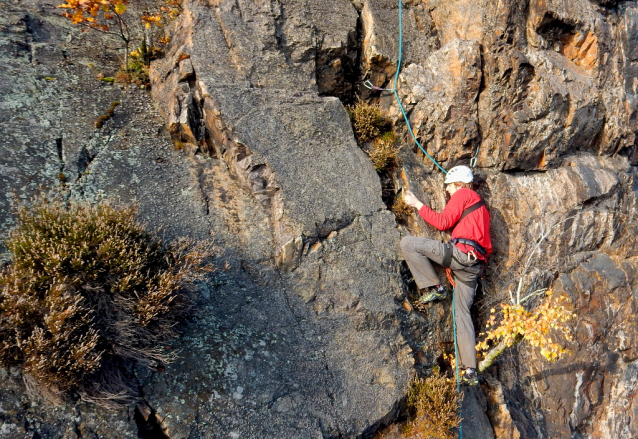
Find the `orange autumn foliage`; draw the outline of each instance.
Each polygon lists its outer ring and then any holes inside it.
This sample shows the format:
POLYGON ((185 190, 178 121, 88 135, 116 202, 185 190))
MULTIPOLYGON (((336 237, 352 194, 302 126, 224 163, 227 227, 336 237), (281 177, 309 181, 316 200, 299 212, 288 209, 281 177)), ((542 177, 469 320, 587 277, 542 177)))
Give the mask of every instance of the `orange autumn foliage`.
POLYGON ((109 29, 109 21, 116 20, 121 20, 121 16, 127 9, 128 0, 67 0, 57 7, 67 9, 62 15, 70 20, 74 24, 83 24, 91 28, 107 32, 109 29))

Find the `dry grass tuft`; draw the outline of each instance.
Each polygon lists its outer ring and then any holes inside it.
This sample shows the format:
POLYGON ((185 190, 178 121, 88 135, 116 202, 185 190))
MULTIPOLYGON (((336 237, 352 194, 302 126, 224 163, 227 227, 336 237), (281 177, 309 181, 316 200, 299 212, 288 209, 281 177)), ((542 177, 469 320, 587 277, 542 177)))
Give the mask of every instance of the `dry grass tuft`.
POLYGON ((386 169, 396 166, 398 161, 398 154, 401 146, 396 146, 393 139, 378 138, 374 142, 371 148, 367 152, 373 163, 377 172, 381 172, 386 169))
POLYGON ((396 196, 390 210, 395 216, 398 222, 402 224, 407 224, 408 220, 413 212, 413 208, 407 205, 404 200, 402 196, 396 196))
POLYGON ((107 204, 92 206, 85 203, 74 203, 69 206, 42 198, 29 207, 23 206, 17 211, 17 226, 6 242, 13 261, 0 275, 0 364, 7 366, 21 365, 32 388, 42 395, 74 395, 109 408, 129 402, 135 395, 132 371, 135 363, 158 368, 175 357, 168 344, 176 335, 175 325, 189 313, 194 283, 213 269, 207 261, 212 254, 212 246, 183 240, 169 245, 150 234, 137 222, 135 208, 117 208, 107 204))
POLYGON ((358 142, 361 144, 379 137, 387 126, 388 122, 382 114, 381 110, 378 104, 372 104, 359 100, 355 105, 347 107, 350 115, 354 132, 358 142))
POLYGON ((403 428, 403 436, 407 438, 428 438, 455 439, 457 435, 454 430, 459 427, 461 421, 459 410, 463 395, 458 393, 454 380, 449 379, 442 375, 436 374, 425 379, 417 378, 412 382, 409 390, 407 403, 411 414, 411 419, 403 428))

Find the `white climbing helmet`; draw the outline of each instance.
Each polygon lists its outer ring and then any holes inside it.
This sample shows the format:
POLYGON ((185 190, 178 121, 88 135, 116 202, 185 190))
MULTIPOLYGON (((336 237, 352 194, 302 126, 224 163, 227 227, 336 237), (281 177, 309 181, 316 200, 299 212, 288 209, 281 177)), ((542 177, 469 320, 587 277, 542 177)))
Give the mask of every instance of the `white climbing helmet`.
POLYGON ((444 184, 448 184, 457 182, 470 183, 473 181, 473 175, 472 171, 469 167, 460 165, 462 166, 456 166, 449 170, 447 174, 445 179, 444 184))

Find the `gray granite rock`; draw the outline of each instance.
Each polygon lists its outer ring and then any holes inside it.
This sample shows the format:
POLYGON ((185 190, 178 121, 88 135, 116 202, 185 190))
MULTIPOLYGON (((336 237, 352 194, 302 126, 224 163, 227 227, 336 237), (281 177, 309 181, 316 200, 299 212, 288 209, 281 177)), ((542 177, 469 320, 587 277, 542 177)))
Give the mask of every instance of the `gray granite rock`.
MULTIPOLYGON (((390 179, 394 188, 407 187, 438 211, 445 207, 441 173, 411 146, 403 146, 400 166, 381 183, 372 165, 356 144, 343 103, 355 92, 382 103, 402 129, 392 94, 365 91, 353 81, 369 79, 377 86, 390 86, 396 68, 398 5, 395 1, 188 1, 174 29, 169 54, 152 65, 153 100, 143 90, 100 82, 96 75, 112 76, 117 70, 117 42, 95 33, 82 33, 57 16, 53 3, 2 0, 0 6, 0 235, 12 227, 11 203, 63 185, 73 197, 93 202, 103 197, 138 205, 143 222, 163 229, 166 237, 184 236, 215 240, 221 250, 220 268, 202 287, 197 311, 180 329, 179 360, 162 371, 135 370, 140 384, 140 403, 114 414, 72 400, 54 408, 28 393, 20 370, 0 370, 0 437, 129 437, 161 433, 171 438, 307 438, 366 437, 397 418, 409 378, 441 362, 441 353, 454 347, 450 302, 436 303, 422 313, 408 310, 403 297, 410 286, 397 247, 402 233, 447 239, 414 216, 399 228, 381 200, 390 179), (115 117, 98 129, 94 122, 116 101, 115 117)), ((466 162, 478 146, 477 188, 492 211, 494 254, 474 310, 477 325, 483 325, 489 307, 506 300, 521 275, 527 288, 550 286, 567 294, 579 317, 571 356, 549 365, 525 344, 509 352, 489 370, 481 387, 468 391, 464 403, 464 437, 527 438, 562 437, 633 437, 636 350, 635 299, 638 198, 635 167, 636 9, 630 2, 572 0, 568 2, 480 2, 405 1, 403 67, 398 90, 426 147, 446 166, 466 162), (529 268, 524 267, 541 235, 552 230, 529 268)))

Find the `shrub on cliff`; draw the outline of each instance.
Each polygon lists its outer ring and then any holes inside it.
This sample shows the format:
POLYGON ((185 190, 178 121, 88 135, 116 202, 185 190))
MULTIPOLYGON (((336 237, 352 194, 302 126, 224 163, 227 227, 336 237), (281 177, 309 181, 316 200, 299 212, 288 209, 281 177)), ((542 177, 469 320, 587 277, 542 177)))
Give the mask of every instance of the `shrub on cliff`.
POLYGON ((378 104, 372 104, 359 100, 356 104, 347 108, 350 116, 355 136, 357 140, 360 144, 370 141, 380 136, 388 124, 388 122, 382 113, 378 104))
POLYGON ((38 393, 56 396, 79 395, 82 399, 110 407, 129 402, 135 395, 132 370, 135 364, 159 367, 174 357, 167 343, 176 336, 175 324, 189 312, 194 281, 200 280, 210 268, 205 262, 210 250, 205 245, 182 241, 169 245, 149 233, 137 222, 135 208, 117 208, 107 204, 93 206, 78 202, 66 207, 62 202, 39 199, 28 207, 22 206, 17 213, 17 226, 6 241, 13 262, 0 273, 0 363, 5 366, 22 366, 28 383, 35 384, 38 393))
POLYGON ((400 147, 396 145, 394 139, 385 139, 379 138, 374 141, 371 148, 366 151, 373 163, 376 171, 380 173, 397 165, 398 155, 400 147))
POLYGON ((94 30, 117 37, 124 43, 124 59, 122 70, 118 76, 119 82, 134 82, 140 85, 146 84, 145 78, 151 60, 161 56, 163 50, 154 44, 165 45, 170 39, 167 35, 159 36, 160 30, 164 24, 178 17, 182 11, 182 0, 66 0, 57 7, 63 9, 62 16, 68 19, 75 25, 82 26, 84 30, 94 30), (138 55, 131 63, 129 59, 131 43, 139 42, 138 55), (129 16, 129 5, 138 12, 132 14, 134 18, 131 22, 129 16))
POLYGON ((455 381, 437 373, 427 378, 417 378, 411 383, 407 397, 407 404, 410 414, 410 419, 404 426, 402 430, 402 436, 408 438, 430 438, 453 439, 457 437, 455 430, 459 427, 461 420, 459 413, 462 397, 457 391, 455 381))

